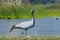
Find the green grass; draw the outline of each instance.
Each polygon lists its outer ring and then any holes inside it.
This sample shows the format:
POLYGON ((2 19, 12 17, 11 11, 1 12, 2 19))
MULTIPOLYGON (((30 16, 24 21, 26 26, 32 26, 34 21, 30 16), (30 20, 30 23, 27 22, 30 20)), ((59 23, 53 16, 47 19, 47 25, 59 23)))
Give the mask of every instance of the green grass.
POLYGON ((49 17, 60 16, 60 9, 59 6, 60 8, 59 4, 57 7, 57 4, 55 9, 54 6, 56 5, 27 5, 29 6, 25 5, 18 6, 16 5, 10 5, 6 6, 4 5, 0 5, 0 18, 31 18, 30 11, 32 9, 36 10, 35 11, 34 15, 35 15, 36 18, 40 18, 49 17), (51 6, 52 6, 52 7, 51 8, 51 6))
POLYGON ((60 40, 60 36, 32 36, 28 37, 20 36, 0 36, 0 40, 60 40))

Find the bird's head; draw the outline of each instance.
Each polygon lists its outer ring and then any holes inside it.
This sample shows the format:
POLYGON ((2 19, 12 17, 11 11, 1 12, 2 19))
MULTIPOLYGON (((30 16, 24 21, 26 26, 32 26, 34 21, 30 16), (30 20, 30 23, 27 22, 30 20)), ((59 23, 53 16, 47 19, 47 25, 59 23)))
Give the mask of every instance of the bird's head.
POLYGON ((33 8, 30 12, 30 14, 33 14, 34 13, 34 9, 33 8))

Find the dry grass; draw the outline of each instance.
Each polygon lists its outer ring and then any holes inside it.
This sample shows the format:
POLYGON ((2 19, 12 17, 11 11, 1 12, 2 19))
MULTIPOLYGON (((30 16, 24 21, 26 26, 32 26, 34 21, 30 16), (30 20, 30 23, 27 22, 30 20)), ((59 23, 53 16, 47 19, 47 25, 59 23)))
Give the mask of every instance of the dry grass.
POLYGON ((60 36, 27 36, 29 37, 23 36, 0 36, 0 40, 60 40, 60 36))

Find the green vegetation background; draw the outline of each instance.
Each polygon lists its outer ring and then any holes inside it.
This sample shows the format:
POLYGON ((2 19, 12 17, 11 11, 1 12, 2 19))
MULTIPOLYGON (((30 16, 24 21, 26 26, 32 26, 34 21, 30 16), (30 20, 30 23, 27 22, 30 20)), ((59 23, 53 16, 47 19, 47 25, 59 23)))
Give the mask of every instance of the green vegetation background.
POLYGON ((51 17, 60 16, 60 6, 58 5, 51 5, 53 4, 49 5, 51 4, 47 5, 41 5, 43 4, 39 5, 25 5, 23 4, 19 6, 15 5, 0 5, 0 18, 31 18, 30 10, 33 9, 35 10, 35 13, 34 14, 36 18, 38 18, 51 17))

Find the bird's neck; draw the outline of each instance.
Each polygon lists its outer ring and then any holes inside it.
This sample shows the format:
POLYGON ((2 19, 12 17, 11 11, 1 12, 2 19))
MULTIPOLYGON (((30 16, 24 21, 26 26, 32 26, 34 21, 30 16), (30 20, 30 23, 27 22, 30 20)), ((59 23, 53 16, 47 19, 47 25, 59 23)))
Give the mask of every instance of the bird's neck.
POLYGON ((33 26, 35 23, 35 19, 33 14, 32 13, 32 18, 33 26))

